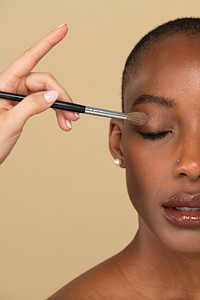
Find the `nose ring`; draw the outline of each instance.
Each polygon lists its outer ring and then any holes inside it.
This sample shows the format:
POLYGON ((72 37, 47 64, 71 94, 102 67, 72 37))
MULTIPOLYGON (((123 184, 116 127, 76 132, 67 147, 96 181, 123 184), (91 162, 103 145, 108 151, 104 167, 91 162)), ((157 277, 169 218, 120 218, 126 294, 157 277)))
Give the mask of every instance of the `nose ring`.
POLYGON ((176 162, 179 163, 180 163, 180 159, 177 159, 176 162))

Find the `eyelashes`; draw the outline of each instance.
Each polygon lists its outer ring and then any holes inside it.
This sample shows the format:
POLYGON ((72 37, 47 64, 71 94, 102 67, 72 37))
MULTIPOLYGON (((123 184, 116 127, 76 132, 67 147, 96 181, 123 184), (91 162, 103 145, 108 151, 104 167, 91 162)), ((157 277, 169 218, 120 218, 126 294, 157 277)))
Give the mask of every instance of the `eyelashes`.
POLYGON ((172 131, 166 131, 150 132, 142 132, 138 131, 138 134, 144 139, 152 140, 153 141, 165 138, 168 134, 172 133, 172 131))

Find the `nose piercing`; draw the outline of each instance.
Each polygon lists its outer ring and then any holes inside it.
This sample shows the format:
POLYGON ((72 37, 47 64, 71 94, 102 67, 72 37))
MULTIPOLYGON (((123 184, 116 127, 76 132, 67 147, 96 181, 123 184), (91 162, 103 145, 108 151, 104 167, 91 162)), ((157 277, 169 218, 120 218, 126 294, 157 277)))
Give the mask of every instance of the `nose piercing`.
POLYGON ((176 162, 179 163, 180 163, 180 159, 177 159, 176 162))

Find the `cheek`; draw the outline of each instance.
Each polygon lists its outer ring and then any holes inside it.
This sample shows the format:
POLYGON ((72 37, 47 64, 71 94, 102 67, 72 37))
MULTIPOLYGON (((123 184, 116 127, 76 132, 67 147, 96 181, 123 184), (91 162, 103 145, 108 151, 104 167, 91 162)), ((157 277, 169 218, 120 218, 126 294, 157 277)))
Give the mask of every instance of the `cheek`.
POLYGON ((126 166, 126 176, 127 186, 130 198, 134 205, 136 201, 141 203, 141 199, 146 199, 150 194, 150 185, 149 180, 151 172, 148 159, 141 151, 137 151, 137 147, 136 147, 129 145, 124 153, 125 160, 126 166))
POLYGON ((126 165, 126 175, 127 187, 130 199, 136 209, 140 215, 144 217, 145 211, 154 213, 157 209, 159 201, 162 201, 163 195, 163 187, 165 187, 164 179, 164 175, 168 170, 164 170, 162 164, 157 155, 156 156, 152 155, 146 150, 133 143, 129 143, 131 144, 126 144, 126 148, 124 150, 124 157, 126 165))

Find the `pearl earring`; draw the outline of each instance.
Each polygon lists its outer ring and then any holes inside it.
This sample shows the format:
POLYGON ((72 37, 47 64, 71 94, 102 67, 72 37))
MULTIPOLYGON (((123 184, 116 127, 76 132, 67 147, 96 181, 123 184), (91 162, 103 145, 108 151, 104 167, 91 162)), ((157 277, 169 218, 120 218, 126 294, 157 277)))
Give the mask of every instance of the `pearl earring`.
POLYGON ((116 158, 114 161, 115 165, 118 166, 122 166, 123 162, 123 160, 119 158, 116 158))

